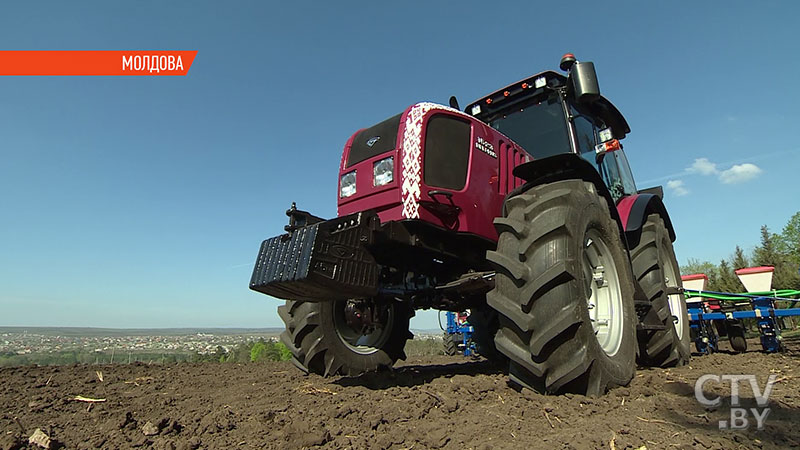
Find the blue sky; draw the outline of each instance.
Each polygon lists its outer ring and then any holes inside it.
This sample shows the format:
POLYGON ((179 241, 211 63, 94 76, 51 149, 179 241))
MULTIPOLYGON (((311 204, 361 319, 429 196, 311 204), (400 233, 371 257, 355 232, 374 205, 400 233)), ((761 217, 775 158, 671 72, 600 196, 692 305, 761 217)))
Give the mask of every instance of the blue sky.
MULTIPOLYGON (((0 41, 4 50, 199 50, 187 77, 2 77, 0 87, 0 325, 136 327, 222 326, 239 327, 283 326, 275 311, 280 302, 246 289, 260 241, 281 232, 290 201, 323 217, 335 216, 337 168, 343 144, 355 130, 378 122, 420 100, 444 103, 455 93, 463 105, 486 93, 541 70, 556 69, 561 55, 568 51, 596 63, 602 91, 625 115, 633 131, 623 143, 640 187, 668 185, 666 202, 678 232, 676 251, 682 263, 689 258, 716 261, 731 254, 736 243, 750 251, 758 242, 760 224, 777 232, 800 207, 796 177, 800 163, 797 102, 800 92, 796 22, 800 9, 796 2, 391 2, 81 2, 15 3, 0 6, 0 41)), ((416 328, 435 328, 435 314, 428 313, 413 322, 416 328)))

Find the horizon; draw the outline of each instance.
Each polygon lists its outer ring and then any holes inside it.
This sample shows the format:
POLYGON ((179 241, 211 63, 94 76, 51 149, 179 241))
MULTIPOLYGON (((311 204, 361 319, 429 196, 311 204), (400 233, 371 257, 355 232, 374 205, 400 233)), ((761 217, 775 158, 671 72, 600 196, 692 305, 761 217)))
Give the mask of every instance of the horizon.
MULTIPOLYGON (((421 100, 445 104, 455 94, 463 106, 491 91, 544 70, 556 69, 564 52, 595 63, 602 93, 624 114, 632 130, 623 142, 639 188, 664 185, 666 205, 678 235, 674 248, 682 266, 692 259, 716 263, 732 254, 737 244, 749 253, 758 245, 762 223, 777 233, 798 209, 794 184, 800 149, 791 136, 798 114, 793 100, 800 97, 794 18, 800 16, 800 4, 700 3, 632 3, 612 9, 585 2, 541 6, 527 2, 444 4, 393 4, 371 3, 314 5, 247 1, 227 5, 209 1, 112 3, 85 0, 80 8, 71 3, 12 3, 0 18, 0 36, 8 50, 54 50, 186 49, 198 52, 187 77, 3 77, 0 113, 0 189, 5 193, 0 224, 0 325, 51 327, 146 328, 283 328, 276 310, 283 302, 247 289, 261 241, 283 232, 290 203, 321 217, 335 217, 338 168, 344 144, 353 132, 376 123, 421 100)), ((437 311, 418 311, 411 328, 436 329, 437 311)))
MULTIPOLYGON (((5 333, 10 332, 7 330, 16 329, 26 330, 30 329, 79 330, 104 331, 182 331, 186 330, 199 331, 211 331, 215 330, 230 331, 238 331, 243 332, 248 331, 283 331, 285 327, 265 327, 261 328, 243 327, 159 327, 153 328, 129 327, 98 327, 64 326, 0 326, 0 333, 5 333)), ((412 326, 411 331, 444 331, 438 328, 434 329, 413 328, 412 326)))

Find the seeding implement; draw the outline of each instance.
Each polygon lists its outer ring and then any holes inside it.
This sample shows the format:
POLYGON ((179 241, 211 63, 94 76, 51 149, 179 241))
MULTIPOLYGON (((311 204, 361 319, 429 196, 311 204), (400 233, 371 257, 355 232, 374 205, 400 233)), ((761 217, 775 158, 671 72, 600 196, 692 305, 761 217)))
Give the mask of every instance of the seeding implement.
POLYGON ((755 319, 757 329, 764 352, 777 352, 783 350, 783 340, 781 334, 783 317, 800 316, 800 308, 796 307, 800 297, 800 290, 771 290, 771 282, 774 268, 770 266, 740 269, 735 272, 749 293, 733 293, 709 291, 705 289, 709 278, 703 274, 687 275, 683 277, 690 321, 691 337, 699 354, 709 354, 719 350, 719 337, 727 336, 734 351, 743 352, 747 350, 747 344, 743 319, 755 319), (778 304, 791 305, 792 307, 779 308, 778 304))
POLYGON ((444 353, 450 356, 458 354, 466 356, 472 356, 477 354, 477 350, 476 345, 472 339, 472 335, 474 332, 474 327, 469 324, 466 312, 454 312, 448 311, 445 313, 446 319, 446 327, 439 326, 445 331, 443 335, 444 353))
POLYGON ((291 206, 286 233, 263 241, 250 284, 251 289, 288 301, 278 310, 287 327, 281 338, 294 355, 293 361, 302 370, 327 375, 353 375, 391 365, 404 356, 410 318, 416 309, 468 310, 478 352, 507 365, 513 383, 548 393, 571 392, 594 395, 630 382, 637 364, 662 366, 686 363, 689 357, 687 316, 678 267, 672 247, 675 234, 659 187, 638 191, 620 142, 630 130, 621 113, 600 92, 594 65, 567 54, 559 65, 564 74, 548 70, 500 89, 459 110, 454 96, 449 107, 432 103, 418 103, 376 125, 355 132, 345 144, 339 171, 337 218, 325 220, 291 206))

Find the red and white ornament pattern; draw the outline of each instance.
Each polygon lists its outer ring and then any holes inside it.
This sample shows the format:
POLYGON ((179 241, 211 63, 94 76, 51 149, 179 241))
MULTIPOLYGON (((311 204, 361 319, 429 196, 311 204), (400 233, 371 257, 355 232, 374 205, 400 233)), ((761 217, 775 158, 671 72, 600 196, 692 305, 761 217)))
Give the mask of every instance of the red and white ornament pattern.
POLYGON ((419 218, 419 211, 420 189, 422 166, 422 144, 421 140, 423 120, 427 113, 433 109, 444 110, 464 115, 459 111, 443 105, 427 102, 422 102, 411 107, 406 117, 402 154, 402 177, 401 196, 403 204, 402 217, 412 219, 419 218))

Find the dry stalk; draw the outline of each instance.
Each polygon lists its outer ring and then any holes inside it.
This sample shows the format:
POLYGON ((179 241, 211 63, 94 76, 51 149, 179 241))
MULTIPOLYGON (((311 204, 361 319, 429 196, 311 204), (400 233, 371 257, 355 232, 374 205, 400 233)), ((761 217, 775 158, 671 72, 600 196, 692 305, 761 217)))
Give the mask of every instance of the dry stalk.
POLYGON ((554 429, 555 428, 546 410, 543 410, 544 414, 545 417, 551 428, 552 429, 554 429))
POLYGON ((319 388, 315 387, 309 383, 304 385, 297 388, 296 389, 300 392, 313 395, 320 394, 337 395, 337 393, 330 390, 326 388, 319 388))
POLYGON ((74 397, 73 400, 78 401, 90 403, 99 403, 106 402, 106 398, 99 399, 82 396, 78 396, 74 397))

